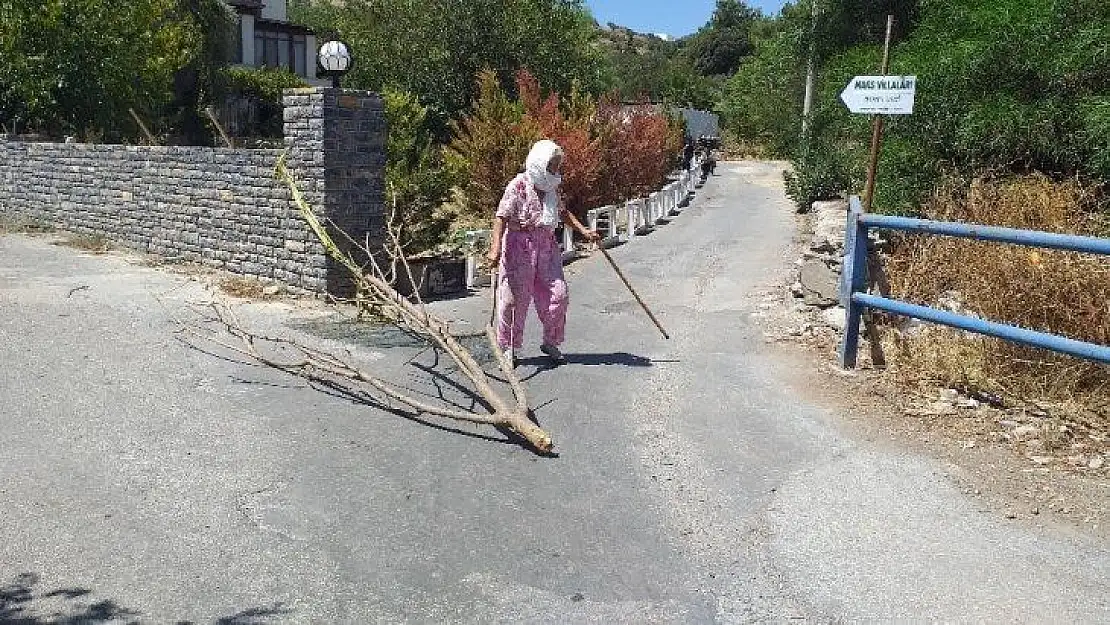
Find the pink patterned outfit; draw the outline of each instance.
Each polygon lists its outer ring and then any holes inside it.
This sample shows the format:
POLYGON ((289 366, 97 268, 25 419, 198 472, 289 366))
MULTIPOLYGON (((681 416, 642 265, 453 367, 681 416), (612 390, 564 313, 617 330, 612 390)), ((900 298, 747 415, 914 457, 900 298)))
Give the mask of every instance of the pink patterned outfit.
POLYGON ((543 341, 544 345, 559 346, 564 340, 565 321, 569 301, 567 284, 564 279, 561 250, 555 236, 554 225, 544 222, 544 203, 527 174, 519 174, 508 184, 495 216, 505 220, 506 225, 499 269, 498 300, 498 341, 501 348, 522 348, 526 313, 534 299, 538 316, 544 328, 543 341))

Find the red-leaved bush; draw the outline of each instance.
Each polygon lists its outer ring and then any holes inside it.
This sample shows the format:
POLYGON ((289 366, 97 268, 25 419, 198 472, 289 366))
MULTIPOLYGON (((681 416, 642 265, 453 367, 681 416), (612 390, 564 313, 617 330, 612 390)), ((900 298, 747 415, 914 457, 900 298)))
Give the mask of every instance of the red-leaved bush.
POLYGON ((662 186, 667 173, 676 164, 682 145, 682 127, 651 105, 624 106, 614 95, 598 101, 576 90, 563 99, 558 93, 544 94, 537 80, 524 69, 517 76, 518 101, 514 102, 504 93, 492 72, 484 72, 479 78, 481 96, 470 115, 454 125, 455 137, 448 149, 449 158, 465 180, 467 212, 474 217, 488 217, 492 215, 502 190, 515 173, 521 170, 530 145, 543 137, 553 140, 564 149, 563 190, 567 207, 580 217, 590 208, 619 202, 648 194, 662 186))

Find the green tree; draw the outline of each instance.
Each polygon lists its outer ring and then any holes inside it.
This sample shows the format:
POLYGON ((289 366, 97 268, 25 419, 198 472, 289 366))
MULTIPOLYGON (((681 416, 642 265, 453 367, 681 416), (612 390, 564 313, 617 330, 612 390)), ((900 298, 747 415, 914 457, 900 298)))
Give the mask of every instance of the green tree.
POLYGON ((773 155, 790 157, 796 145, 800 121, 804 83, 804 65, 795 48, 795 40, 791 33, 782 31, 757 43, 757 52, 744 60, 736 74, 727 80, 724 87, 720 105, 726 128, 745 140, 768 148, 773 155))
POLYGON ((340 36, 350 44, 357 62, 346 82, 348 86, 378 90, 394 85, 418 96, 429 109, 429 119, 441 140, 446 140, 449 120, 467 110, 478 94, 475 78, 484 68, 491 68, 503 87, 511 90, 516 71, 527 66, 547 89, 568 91, 575 80, 595 93, 601 89, 604 76, 601 52, 592 45, 597 35, 595 25, 580 0, 429 0, 418 4, 407 0, 350 0, 344 3, 298 0, 291 3, 292 16, 322 33, 340 36))
POLYGON ((159 110, 172 99, 173 75, 199 55, 203 39, 194 24, 180 18, 175 0, 135 0, 121 3, 104 0, 10 0, 0 5, 0 121, 11 128, 32 129, 58 135, 65 133, 134 136, 136 132, 127 110, 130 106, 143 111, 159 110))
POLYGON ((736 71, 742 59, 755 51, 750 36, 751 25, 761 17, 759 11, 749 7, 740 0, 718 0, 715 11, 709 23, 691 38, 686 52, 694 68, 703 76, 713 76, 730 75, 736 71))
MULTIPOLYGON (((897 5, 904 21, 892 54, 891 73, 919 76, 914 115, 893 117, 887 121, 875 201, 877 210, 913 213, 946 171, 974 175, 984 170, 1039 171, 1058 176, 1080 176, 1102 180, 1110 179, 1105 151, 1110 139, 1110 47, 1110 6, 1100 0, 965 0, 957 3, 934 0, 897 5)), ((841 26, 825 26, 842 39, 823 48, 813 122, 813 146, 797 152, 795 198, 801 205, 824 194, 847 190, 858 193, 867 151, 868 118, 848 113, 837 97, 851 76, 877 71, 881 53, 881 15, 862 16, 854 11, 869 4, 844 2, 845 7, 829 13, 841 26)), ((872 11, 888 8, 880 3, 872 11)))

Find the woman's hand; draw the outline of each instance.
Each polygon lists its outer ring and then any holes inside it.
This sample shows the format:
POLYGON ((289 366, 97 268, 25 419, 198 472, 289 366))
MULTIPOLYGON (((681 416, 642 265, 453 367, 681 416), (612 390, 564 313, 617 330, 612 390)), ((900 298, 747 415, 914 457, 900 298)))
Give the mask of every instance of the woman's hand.
POLYGON ((583 230, 582 233, 583 236, 588 242, 595 243, 599 242, 603 237, 595 230, 583 230))
POLYGON ((501 253, 499 249, 491 248, 487 254, 486 259, 491 267, 496 267, 499 262, 501 253))

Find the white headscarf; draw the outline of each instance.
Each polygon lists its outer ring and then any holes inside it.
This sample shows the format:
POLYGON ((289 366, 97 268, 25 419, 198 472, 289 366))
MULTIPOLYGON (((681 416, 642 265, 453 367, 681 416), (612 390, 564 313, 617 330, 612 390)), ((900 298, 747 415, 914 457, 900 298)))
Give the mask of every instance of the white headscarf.
POLYGON ((540 223, 545 226, 555 226, 558 222, 558 189, 562 182, 562 176, 550 173, 548 169, 549 163, 557 156, 563 156, 564 152, 555 142, 548 140, 541 140, 532 147, 525 163, 525 173, 535 188, 545 192, 543 216, 540 223))

